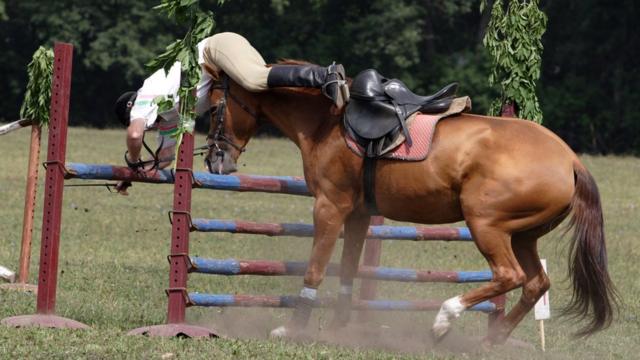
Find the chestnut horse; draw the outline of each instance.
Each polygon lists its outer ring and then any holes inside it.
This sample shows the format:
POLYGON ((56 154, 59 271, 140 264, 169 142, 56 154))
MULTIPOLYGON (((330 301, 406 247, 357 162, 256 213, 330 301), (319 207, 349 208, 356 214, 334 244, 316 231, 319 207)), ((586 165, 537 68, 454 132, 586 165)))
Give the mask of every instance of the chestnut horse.
MULTIPOLYGON (((601 203, 596 183, 575 154, 560 138, 545 128, 532 122, 511 118, 489 117, 463 113, 438 122, 430 154, 425 160, 416 162, 378 160, 375 175, 375 198, 380 215, 390 219, 435 225, 465 220, 478 249, 486 259, 493 274, 492 281, 443 302, 432 328, 433 335, 440 339, 450 328, 451 322, 469 307, 519 287, 523 289, 519 301, 485 338, 485 344, 501 344, 551 285, 541 266, 537 248, 538 239, 556 227, 567 215, 572 214, 569 224, 574 230, 570 250, 569 268, 573 291, 569 313, 590 320, 577 335, 587 335, 607 327, 611 323, 616 304, 616 294, 608 273, 601 203)), ((363 159, 354 154, 345 144, 345 129, 330 102, 317 89, 283 88, 257 93, 249 92, 222 73, 213 73, 216 83, 211 94, 211 102, 215 107, 208 139, 210 150, 205 160, 211 172, 228 173, 235 170, 235 162, 255 132, 262 119, 274 125, 300 149, 307 186, 315 198, 313 213, 315 232, 309 263, 304 278, 304 284, 291 321, 271 333, 275 336, 283 336, 304 328, 339 234, 344 225, 345 238, 341 262, 341 288, 333 326, 345 326, 349 316, 353 279, 356 274, 370 216, 363 199, 363 159)))

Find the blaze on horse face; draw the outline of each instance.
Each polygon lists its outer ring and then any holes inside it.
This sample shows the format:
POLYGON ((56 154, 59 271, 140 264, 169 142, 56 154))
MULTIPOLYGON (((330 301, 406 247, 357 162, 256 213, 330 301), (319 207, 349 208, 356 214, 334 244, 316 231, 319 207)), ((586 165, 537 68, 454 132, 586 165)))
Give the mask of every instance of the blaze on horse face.
POLYGON ((211 110, 210 126, 207 138, 208 152, 204 160, 206 168, 210 173, 219 174, 229 174, 237 171, 237 160, 256 129, 256 115, 241 99, 233 95, 230 91, 228 78, 224 77, 222 81, 213 86, 210 102, 214 105, 211 110))

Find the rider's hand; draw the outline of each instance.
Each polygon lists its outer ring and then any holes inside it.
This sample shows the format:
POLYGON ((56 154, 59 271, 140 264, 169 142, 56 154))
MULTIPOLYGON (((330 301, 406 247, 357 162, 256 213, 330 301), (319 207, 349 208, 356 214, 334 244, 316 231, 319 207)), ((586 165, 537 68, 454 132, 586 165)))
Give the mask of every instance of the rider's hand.
POLYGON ((129 193, 128 193, 127 189, 132 186, 132 183, 128 181, 119 181, 115 187, 115 190, 120 194, 126 196, 128 196, 129 193))

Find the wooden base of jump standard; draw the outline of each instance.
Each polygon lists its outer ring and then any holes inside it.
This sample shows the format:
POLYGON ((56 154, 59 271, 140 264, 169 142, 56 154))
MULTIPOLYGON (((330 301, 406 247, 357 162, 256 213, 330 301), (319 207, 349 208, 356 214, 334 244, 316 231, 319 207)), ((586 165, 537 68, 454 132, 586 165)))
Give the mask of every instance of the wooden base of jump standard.
POLYGON ((24 283, 12 283, 8 284, 4 284, 0 285, 0 290, 16 291, 25 292, 30 292, 34 294, 37 294, 37 289, 38 289, 37 285, 28 284, 24 283))
POLYGON ((163 325, 159 325, 143 327, 132 330, 126 334, 129 335, 143 335, 153 337, 175 337, 198 338, 216 338, 221 337, 213 331, 207 328, 193 325, 183 324, 165 324, 163 325))
POLYGON ((74 320, 61 317, 60 316, 52 315, 34 314, 36 315, 25 315, 6 318, 0 321, 1 324, 8 326, 20 328, 25 327, 39 327, 50 328, 73 329, 89 329, 89 326, 74 320))

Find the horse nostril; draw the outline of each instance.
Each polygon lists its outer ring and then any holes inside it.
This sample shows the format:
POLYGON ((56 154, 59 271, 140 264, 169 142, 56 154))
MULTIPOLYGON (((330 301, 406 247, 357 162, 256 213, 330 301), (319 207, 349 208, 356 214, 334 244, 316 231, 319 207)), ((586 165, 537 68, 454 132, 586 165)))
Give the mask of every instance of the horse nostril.
POLYGON ((224 153, 225 154, 223 150, 219 150, 216 152, 216 156, 219 157, 224 157, 224 153))

